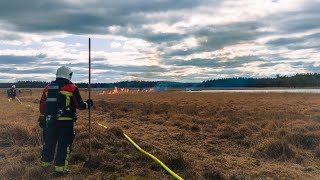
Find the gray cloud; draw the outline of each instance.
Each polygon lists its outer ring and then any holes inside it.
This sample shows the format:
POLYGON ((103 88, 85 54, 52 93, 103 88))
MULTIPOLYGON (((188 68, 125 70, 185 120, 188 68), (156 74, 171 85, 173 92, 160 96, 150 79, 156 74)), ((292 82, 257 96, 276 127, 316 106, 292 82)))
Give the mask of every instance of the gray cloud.
POLYGON ((168 70, 165 68, 163 68, 159 66, 120 66, 106 65, 98 64, 94 64, 93 63, 92 68, 96 69, 109 70, 116 71, 133 72, 154 72, 158 73, 161 72, 165 72, 168 70))
POLYGON ((306 70, 307 71, 311 72, 315 72, 319 73, 320 72, 319 65, 319 64, 314 63, 316 62, 306 62, 300 61, 298 62, 294 62, 290 63, 293 68, 302 68, 306 70))
POLYGON ((60 0, 55 1, 43 0, 32 0, 26 1, 13 0, 9 1, 0 1, 0 19, 10 25, 11 29, 14 29, 18 31, 37 32, 62 31, 74 34, 87 34, 91 33, 100 34, 106 33, 108 26, 116 25, 123 26, 135 24, 138 26, 146 22, 148 19, 143 15, 147 13, 162 12, 171 10, 189 8, 193 8, 199 5, 201 1, 197 0, 173 1, 169 0, 155 1, 133 0, 129 1, 106 1, 100 0, 95 2, 89 3, 78 2, 73 4, 60 0))
POLYGON ((280 63, 268 62, 266 63, 262 63, 264 64, 259 65, 259 67, 271 67, 276 65, 280 63))
MULTIPOLYGON (((188 33, 188 36, 193 36, 199 39, 199 46, 198 47, 181 50, 174 50, 169 52, 164 56, 169 59, 171 56, 185 56, 190 55, 194 53, 201 52, 208 52, 218 50, 226 46, 237 44, 244 42, 253 40, 261 36, 268 35, 268 33, 257 32, 257 28, 261 26, 261 24, 257 22, 247 22, 243 23, 234 23, 226 25, 208 26, 204 28, 196 28, 188 33), (204 40, 200 40, 201 39, 206 39, 204 40)), ((174 36, 176 37, 175 41, 178 42, 185 36, 174 36)))
POLYGON ((285 38, 281 38, 269 41, 267 44, 268 45, 273 48, 285 47, 292 50, 305 49, 313 48, 318 49, 320 50, 320 33, 317 33, 313 34, 300 37, 285 38))
POLYGON ((42 59, 45 58, 45 55, 29 56, 21 56, 5 55, 0 55, 0 62, 3 64, 16 64, 20 65, 33 64, 42 59))
POLYGON ((44 74, 53 73, 57 70, 54 68, 36 68, 25 70, 20 70, 17 68, 0 68, 0 72, 4 73, 17 74, 44 74))
POLYGON ((0 39, 2 40, 11 41, 15 40, 19 40, 23 39, 23 37, 19 35, 12 33, 7 33, 5 34, 0 34, 0 39))
POLYGON ((251 62, 261 61, 265 61, 265 60, 259 57, 253 56, 243 56, 241 57, 236 57, 232 59, 223 59, 219 58, 213 59, 201 59, 181 60, 172 60, 167 62, 168 65, 183 66, 188 66, 207 67, 211 67, 215 68, 220 67, 229 68, 233 68, 238 67, 244 64, 251 62))
MULTIPOLYGON (((158 66, 132 66, 134 65, 123 66, 117 65, 119 66, 114 65, 102 64, 103 63, 92 62, 91 67, 92 69, 97 70, 107 70, 117 72, 115 71, 124 72, 154 72, 158 73, 160 72, 164 72, 168 71, 166 68, 158 66)), ((51 62, 44 65, 49 66, 61 66, 65 65, 69 67, 73 70, 78 68, 80 67, 84 68, 88 68, 88 63, 84 63, 68 64, 63 64, 58 62, 56 63, 51 62)), ((76 70, 78 74, 79 73, 87 73, 87 71, 79 72, 79 70, 76 70)))
POLYGON ((269 42, 266 43, 269 45, 279 47, 287 45, 301 43, 305 42, 305 39, 301 38, 280 38, 278 39, 269 41, 269 42))
POLYGON ((293 32, 304 32, 309 30, 316 29, 320 28, 320 10, 319 12, 320 2, 318 1, 314 1, 310 3, 306 3, 302 8, 302 10, 285 13, 280 14, 270 18, 274 24, 275 24, 284 32, 282 33, 293 32))
POLYGON ((239 43, 242 42, 253 40, 262 35, 266 35, 266 33, 260 33, 256 30, 262 26, 257 22, 247 22, 243 23, 236 23, 225 25, 207 27, 199 30, 194 34, 198 37, 206 37, 208 41, 203 41, 201 45, 202 45, 201 49, 205 51, 214 50, 220 49, 226 46, 239 43))

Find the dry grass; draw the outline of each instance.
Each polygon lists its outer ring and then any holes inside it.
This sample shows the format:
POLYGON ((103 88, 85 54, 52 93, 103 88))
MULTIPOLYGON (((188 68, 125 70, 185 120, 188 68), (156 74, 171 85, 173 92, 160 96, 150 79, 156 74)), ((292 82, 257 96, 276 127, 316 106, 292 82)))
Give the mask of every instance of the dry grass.
MULTIPOLYGON (((144 149, 156 156, 177 173, 186 179, 317 179, 320 175, 320 96, 315 94, 276 94, 200 93, 164 92, 157 93, 110 95, 101 96, 94 93, 95 106, 92 111, 92 159, 91 163, 86 163, 88 151, 88 118, 86 112, 80 112, 78 121, 76 125, 76 137, 71 158, 71 174, 65 177, 69 179, 171 179, 170 175, 157 164, 134 148, 122 135, 123 130, 144 149), (97 125, 97 122, 107 125, 107 130, 97 125)), ((4 91, 1 92, 0 147, 0 177, 15 179, 50 179, 54 176, 38 167, 41 149, 41 132, 37 126, 38 106, 40 95, 40 89, 31 96, 26 95, 19 98, 26 104, 21 105, 17 102, 7 102, 4 91)))

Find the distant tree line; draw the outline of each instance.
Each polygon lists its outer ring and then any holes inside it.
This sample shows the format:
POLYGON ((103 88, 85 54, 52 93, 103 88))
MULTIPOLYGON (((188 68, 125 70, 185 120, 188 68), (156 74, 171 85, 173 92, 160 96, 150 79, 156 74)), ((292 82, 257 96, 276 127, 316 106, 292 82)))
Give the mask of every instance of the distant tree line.
POLYGON ((296 75, 290 77, 285 75, 283 76, 278 75, 277 74, 275 78, 242 78, 244 77, 236 78, 231 78, 221 79, 211 80, 205 81, 200 84, 200 87, 313 87, 320 86, 320 74, 316 73, 309 73, 301 74, 297 73, 296 75))
MULTIPOLYGON (((124 87, 131 88, 156 88, 160 89, 173 88, 204 88, 235 87, 313 87, 320 86, 320 74, 316 73, 298 73, 293 76, 283 76, 277 75, 273 78, 247 78, 243 77, 235 78, 230 78, 207 80, 200 83, 188 83, 165 81, 124 81, 112 83, 96 83, 92 84, 91 88, 111 88, 115 87, 124 88, 124 87)), ((18 81, 14 83, 0 83, 0 88, 8 88, 15 84, 19 88, 42 88, 46 86, 49 82, 43 81, 18 81)), ((87 88, 89 84, 85 83, 75 83, 80 88, 87 88)))
POLYGON ((14 83, 0 83, 0 88, 10 88, 12 85, 16 85, 17 88, 42 88, 44 87, 49 83, 45 81, 18 81, 14 83))

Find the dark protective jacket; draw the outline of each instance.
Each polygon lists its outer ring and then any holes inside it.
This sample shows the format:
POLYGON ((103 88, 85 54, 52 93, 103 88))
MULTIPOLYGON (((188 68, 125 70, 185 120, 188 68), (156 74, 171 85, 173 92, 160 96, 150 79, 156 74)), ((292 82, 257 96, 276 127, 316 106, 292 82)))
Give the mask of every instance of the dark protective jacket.
MULTIPOLYGON (((87 102, 84 102, 82 99, 78 89, 72 82, 66 79, 61 78, 57 78, 55 82, 58 84, 61 95, 62 101, 61 101, 65 106, 64 110, 61 116, 59 116, 57 120, 65 120, 67 121, 72 120, 76 120, 76 109, 82 110, 87 109, 89 108, 87 102)), ((40 112, 42 115, 46 115, 46 103, 48 91, 50 84, 48 84, 45 88, 42 95, 40 102, 40 112)))
POLYGON ((7 93, 9 97, 15 97, 16 95, 16 89, 12 88, 11 88, 7 90, 7 93))

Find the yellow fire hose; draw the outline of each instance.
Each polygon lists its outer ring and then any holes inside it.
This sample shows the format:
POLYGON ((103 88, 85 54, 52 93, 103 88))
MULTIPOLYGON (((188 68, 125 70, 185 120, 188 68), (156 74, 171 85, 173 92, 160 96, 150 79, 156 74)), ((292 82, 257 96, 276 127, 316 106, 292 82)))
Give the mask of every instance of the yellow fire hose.
MULTIPOLYGON (((123 134, 128 141, 133 145, 140 151, 151 158, 159 164, 168 172, 174 177, 179 180, 183 180, 183 178, 182 178, 174 172, 169 168, 162 162, 157 158, 151 154, 144 150, 140 147, 128 136, 124 133, 123 134)), ((103 125, 99 123, 97 124, 102 127, 107 129, 107 126, 103 125)))
POLYGON ((22 106, 22 104, 23 104, 17 96, 16 98, 22 106))
MULTIPOLYGON (((19 101, 20 105, 24 105, 29 108, 33 108, 34 110, 38 110, 38 109, 34 107, 35 106, 28 104, 30 105, 27 105, 22 102, 21 101, 18 97, 15 98, 19 101)), ((10 99, 9 102, 11 102, 10 99)))

